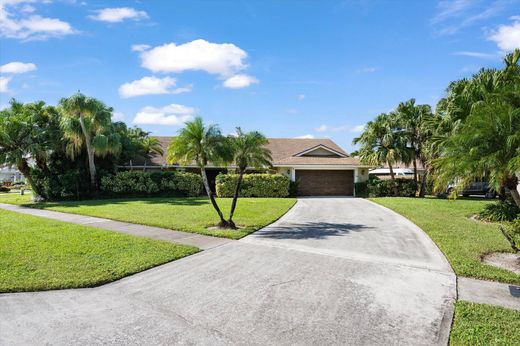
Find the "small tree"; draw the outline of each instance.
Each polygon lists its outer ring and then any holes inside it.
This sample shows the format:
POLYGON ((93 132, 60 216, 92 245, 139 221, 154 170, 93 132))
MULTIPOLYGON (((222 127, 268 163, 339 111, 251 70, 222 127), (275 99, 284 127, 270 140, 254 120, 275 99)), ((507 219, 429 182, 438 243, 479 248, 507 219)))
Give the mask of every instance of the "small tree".
POLYGON ((179 130, 178 136, 173 139, 168 149, 168 159, 169 163, 173 163, 178 162, 183 165, 188 163, 195 162, 200 169, 203 181, 204 187, 209 198, 220 219, 218 226, 222 228, 230 228, 229 224, 225 219, 212 193, 207 176, 206 169, 208 162, 216 163, 228 163, 231 159, 231 155, 229 146, 226 139, 221 133, 220 128, 216 125, 205 125, 201 117, 197 117, 192 121, 185 122, 185 127, 179 130))
POLYGON ((36 183, 33 177, 33 170, 35 167, 43 171, 47 171, 47 164, 50 156, 62 146, 61 135, 59 130, 58 113, 54 107, 45 105, 43 101, 34 103, 24 104, 20 103, 13 99, 10 102, 10 107, 0 111, 0 164, 15 166, 24 176, 31 188, 35 197, 43 198, 42 192, 40 188, 40 184, 36 183))
POLYGON ((256 131, 246 133, 242 132, 241 128, 237 127, 235 136, 230 136, 229 141, 233 156, 233 163, 235 164, 238 177, 233 198, 228 222, 231 228, 236 228, 233 217, 240 191, 242 181, 248 167, 259 169, 270 167, 272 159, 270 150, 265 147, 268 142, 267 138, 262 134, 256 131))
POLYGON ((104 156, 110 153, 116 154, 121 150, 121 145, 119 135, 113 130, 111 121, 112 113, 112 108, 107 107, 100 101, 96 99, 87 97, 79 92, 70 97, 61 99, 59 103, 59 108, 62 115, 61 125, 65 136, 69 141, 67 148, 67 153, 72 159, 85 148, 87 153, 91 187, 94 191, 97 190, 97 186, 96 167, 94 159, 95 156, 104 156))

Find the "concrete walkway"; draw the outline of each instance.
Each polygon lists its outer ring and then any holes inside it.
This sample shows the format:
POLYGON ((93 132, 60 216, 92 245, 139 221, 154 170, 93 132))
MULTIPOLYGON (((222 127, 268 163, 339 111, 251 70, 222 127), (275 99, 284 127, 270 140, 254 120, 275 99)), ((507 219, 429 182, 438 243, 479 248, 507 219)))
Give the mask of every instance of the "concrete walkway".
POLYGON ((231 344, 250 345, 447 345, 455 297, 455 276, 442 254, 426 235, 408 220, 388 210, 363 199, 345 198, 303 198, 278 222, 239 241, 233 241, 97 288, 0 295, 0 345, 52 344, 57 345, 115 345, 132 344, 161 345, 227 345, 231 344))
POLYGON ((520 286, 495 282, 473 279, 472 278, 458 277, 458 296, 460 300, 463 300, 477 303, 495 305, 501 306, 506 308, 520 310, 520 286))
POLYGON ((207 236, 192 233, 176 231, 162 228, 115 221, 107 219, 81 215, 33 208, 23 207, 18 205, 4 204, 0 203, 0 208, 7 210, 45 218, 98 228, 129 234, 136 236, 143 237, 189 245, 197 247, 201 249, 206 250, 231 242, 230 239, 207 236))

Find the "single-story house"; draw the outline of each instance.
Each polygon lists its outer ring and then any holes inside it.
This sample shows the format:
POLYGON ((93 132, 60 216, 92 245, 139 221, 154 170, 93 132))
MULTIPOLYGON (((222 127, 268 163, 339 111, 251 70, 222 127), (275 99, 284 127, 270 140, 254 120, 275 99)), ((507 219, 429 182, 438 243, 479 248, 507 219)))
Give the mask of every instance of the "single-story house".
POLYGON ((23 176, 16 168, 8 166, 0 166, 0 183, 8 182, 11 183, 22 182, 25 180, 23 176))
MULTIPOLYGON (((298 188, 300 195, 332 195, 351 196, 355 195, 354 182, 363 182, 367 180, 369 166, 361 164, 358 159, 350 156, 340 147, 330 139, 269 138, 267 146, 272 154, 272 172, 282 174, 299 183, 298 188)), ((157 137, 164 151, 164 155, 152 155, 150 160, 130 163, 123 168, 135 170, 168 170, 173 169, 183 171, 199 172, 195 164, 183 166, 167 163, 167 149, 173 137, 157 137)), ((208 179, 213 187, 217 173, 224 172, 226 168, 208 165, 208 179)))

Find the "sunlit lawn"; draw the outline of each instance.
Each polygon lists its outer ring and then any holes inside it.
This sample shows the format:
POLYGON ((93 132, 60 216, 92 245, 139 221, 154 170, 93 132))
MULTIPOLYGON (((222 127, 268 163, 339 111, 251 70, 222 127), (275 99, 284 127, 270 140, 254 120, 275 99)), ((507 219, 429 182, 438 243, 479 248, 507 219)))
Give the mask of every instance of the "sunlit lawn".
MULTIPOLYGON (((289 210, 295 203, 295 198, 239 198, 234 218, 239 230, 215 230, 209 229, 218 223, 219 219, 209 200, 205 198, 167 198, 163 197, 135 199, 108 199, 62 202, 53 202, 32 204, 29 196, 21 196, 13 194, 5 195, 0 194, 0 203, 26 204, 33 207, 86 215, 99 217, 178 230, 234 239, 239 239, 250 233, 271 223, 279 218, 289 210)), ((232 199, 220 197, 217 201, 225 215, 228 215, 232 199)))
POLYGON ((450 337, 450 345, 465 345, 486 346, 490 345, 511 346, 516 346, 520 345, 520 311, 482 304, 460 301, 456 303, 455 315, 450 337))
POLYGON ((195 253, 199 250, 194 247, 137 237, 64 222, 46 219, 0 209, 0 292, 31 291, 95 286, 116 280, 128 275, 195 253))

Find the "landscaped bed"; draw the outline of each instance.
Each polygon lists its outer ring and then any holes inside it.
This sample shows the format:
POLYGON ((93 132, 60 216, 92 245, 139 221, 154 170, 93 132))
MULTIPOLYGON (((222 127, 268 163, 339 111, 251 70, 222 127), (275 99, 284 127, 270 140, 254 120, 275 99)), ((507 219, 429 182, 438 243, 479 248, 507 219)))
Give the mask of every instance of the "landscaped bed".
POLYGON ((480 345, 484 346, 491 345, 511 346, 520 344, 520 311, 512 310, 499 307, 462 301, 457 301, 453 325, 450 336, 450 345, 480 345))
POLYGON ((512 252, 511 247, 499 230, 498 224, 481 222, 468 218, 479 212, 490 201, 475 199, 460 199, 454 200, 431 198, 420 199, 416 198, 372 198, 371 200, 393 210, 409 219, 426 232, 439 247, 448 259, 457 275, 497 281, 508 283, 520 284, 520 275, 507 270, 482 263, 481 257, 492 252, 512 252))
POLYGON ((197 248, 183 245, 136 237, 73 224, 26 215, 0 209, 0 293, 86 287, 90 287, 106 283, 197 252, 197 248))
MULTIPOLYGON (((0 203, 25 204, 32 207, 106 218, 121 221, 167 228, 176 230, 234 239, 239 239, 275 221, 288 211, 297 201, 293 198, 239 198, 234 220, 239 228, 238 230, 226 230, 212 229, 211 227, 219 223, 218 217, 208 198, 169 198, 165 197, 134 199, 106 199, 63 202, 31 203, 29 196, 8 195, 0 194, 0 203)), ((226 217, 228 215, 232 199, 228 198, 218 198, 217 202, 226 217)))

